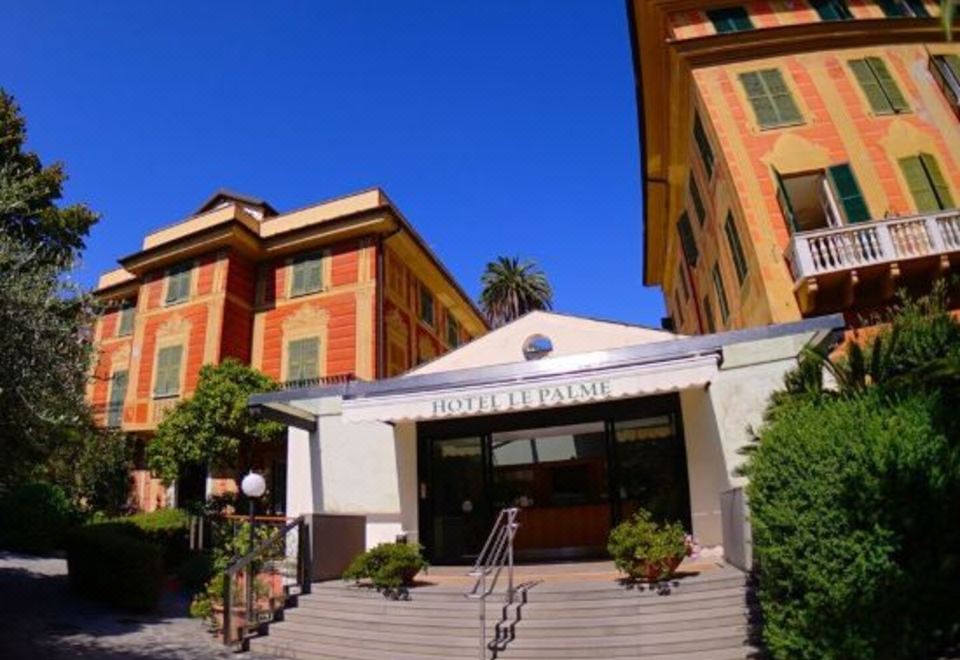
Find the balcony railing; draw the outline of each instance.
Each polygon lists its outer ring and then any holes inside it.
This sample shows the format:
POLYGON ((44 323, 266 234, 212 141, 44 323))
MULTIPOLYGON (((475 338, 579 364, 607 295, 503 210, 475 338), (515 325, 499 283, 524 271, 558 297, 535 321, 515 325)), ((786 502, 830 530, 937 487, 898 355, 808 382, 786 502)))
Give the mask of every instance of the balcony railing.
POLYGON ((795 281, 838 272, 960 251, 960 209, 934 214, 879 220, 833 228, 798 233, 793 236, 787 250, 787 255, 795 281))

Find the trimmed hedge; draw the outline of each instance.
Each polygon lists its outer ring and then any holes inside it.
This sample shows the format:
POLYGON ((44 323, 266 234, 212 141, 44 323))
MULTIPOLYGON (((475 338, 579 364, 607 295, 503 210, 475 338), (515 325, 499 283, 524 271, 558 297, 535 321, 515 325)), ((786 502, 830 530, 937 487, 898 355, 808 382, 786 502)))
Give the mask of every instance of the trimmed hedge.
POLYGON ((172 569, 177 567, 189 558, 189 515, 181 509, 159 509, 152 512, 140 513, 112 520, 112 522, 134 525, 140 532, 142 538, 155 544, 162 548, 165 567, 172 569))
POLYGON ((796 397, 773 408, 747 467, 755 559, 759 568, 759 592, 764 618, 764 639, 774 659, 909 659, 933 656, 960 633, 960 444, 950 428, 954 413, 944 407, 940 393, 915 393, 889 398, 875 389, 849 396, 796 397))
POLYGON ((144 538, 144 533, 137 526, 126 523, 103 523, 82 527, 70 533, 67 539, 67 559, 70 582, 73 589, 82 596, 107 603, 121 609, 136 611, 148 611, 155 608, 159 598, 164 574, 162 551, 160 547, 144 538))
POLYGON ((0 546, 12 550, 36 554, 45 554, 62 547, 65 532, 80 521, 80 516, 61 487, 45 482, 36 482, 22 485, 5 494, 0 502, 0 546))

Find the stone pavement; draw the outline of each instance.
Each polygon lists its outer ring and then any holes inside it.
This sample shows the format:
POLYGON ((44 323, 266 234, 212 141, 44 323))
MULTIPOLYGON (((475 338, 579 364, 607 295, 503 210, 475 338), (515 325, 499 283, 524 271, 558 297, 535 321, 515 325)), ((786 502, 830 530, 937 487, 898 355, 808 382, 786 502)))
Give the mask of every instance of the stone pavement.
POLYGON ((102 605, 78 598, 70 592, 67 581, 65 560, 56 558, 40 558, 0 552, 0 658, 6 660, 79 658, 101 660, 219 659, 248 660, 264 660, 270 656, 251 653, 236 655, 216 642, 205 630, 201 622, 188 617, 186 595, 166 593, 157 613, 146 615, 133 615, 114 611, 102 605))

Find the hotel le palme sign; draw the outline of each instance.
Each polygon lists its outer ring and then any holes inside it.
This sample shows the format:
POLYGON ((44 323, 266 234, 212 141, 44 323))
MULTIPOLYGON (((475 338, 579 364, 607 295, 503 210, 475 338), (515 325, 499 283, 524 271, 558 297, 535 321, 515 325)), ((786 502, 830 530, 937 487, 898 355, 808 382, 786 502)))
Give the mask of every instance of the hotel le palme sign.
POLYGON ((717 373, 717 356, 710 355, 637 365, 619 366, 590 373, 567 373, 538 378, 534 381, 460 386, 442 384, 420 391, 362 397, 344 401, 342 410, 345 421, 409 421, 504 414, 521 411, 566 406, 587 405, 594 402, 648 395, 707 385, 717 373))

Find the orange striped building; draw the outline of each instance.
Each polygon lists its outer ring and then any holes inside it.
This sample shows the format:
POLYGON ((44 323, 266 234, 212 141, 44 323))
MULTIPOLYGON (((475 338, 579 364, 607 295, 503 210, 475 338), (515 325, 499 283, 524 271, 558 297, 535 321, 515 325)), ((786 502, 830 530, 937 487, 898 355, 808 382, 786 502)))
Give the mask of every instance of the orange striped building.
POLYGON ((946 42, 937 3, 923 0, 754 0, 737 3, 675 0, 628 0, 641 123, 646 283, 662 288, 673 327, 683 333, 703 333, 783 322, 831 312, 844 312, 853 327, 890 302, 899 288, 923 290, 936 278, 956 271, 960 262, 960 44, 946 42))
MULTIPOLYGON (((377 188, 280 214, 267 202, 227 191, 215 193, 190 217, 146 235, 141 250, 119 260, 120 267, 101 276, 95 294, 107 307, 94 329, 98 358, 88 395, 100 422, 132 434, 142 449, 167 411, 196 388, 200 366, 233 357, 256 368, 286 386, 298 387, 355 379, 371 380, 401 373, 484 333, 488 329, 479 311, 386 195, 377 188)), ((141 462, 134 476, 135 503, 147 511, 168 504, 178 491, 153 480, 141 462)), ((233 488, 232 474, 201 484, 207 496, 233 488)), ((285 454, 280 447, 263 468, 281 480, 285 454)))

